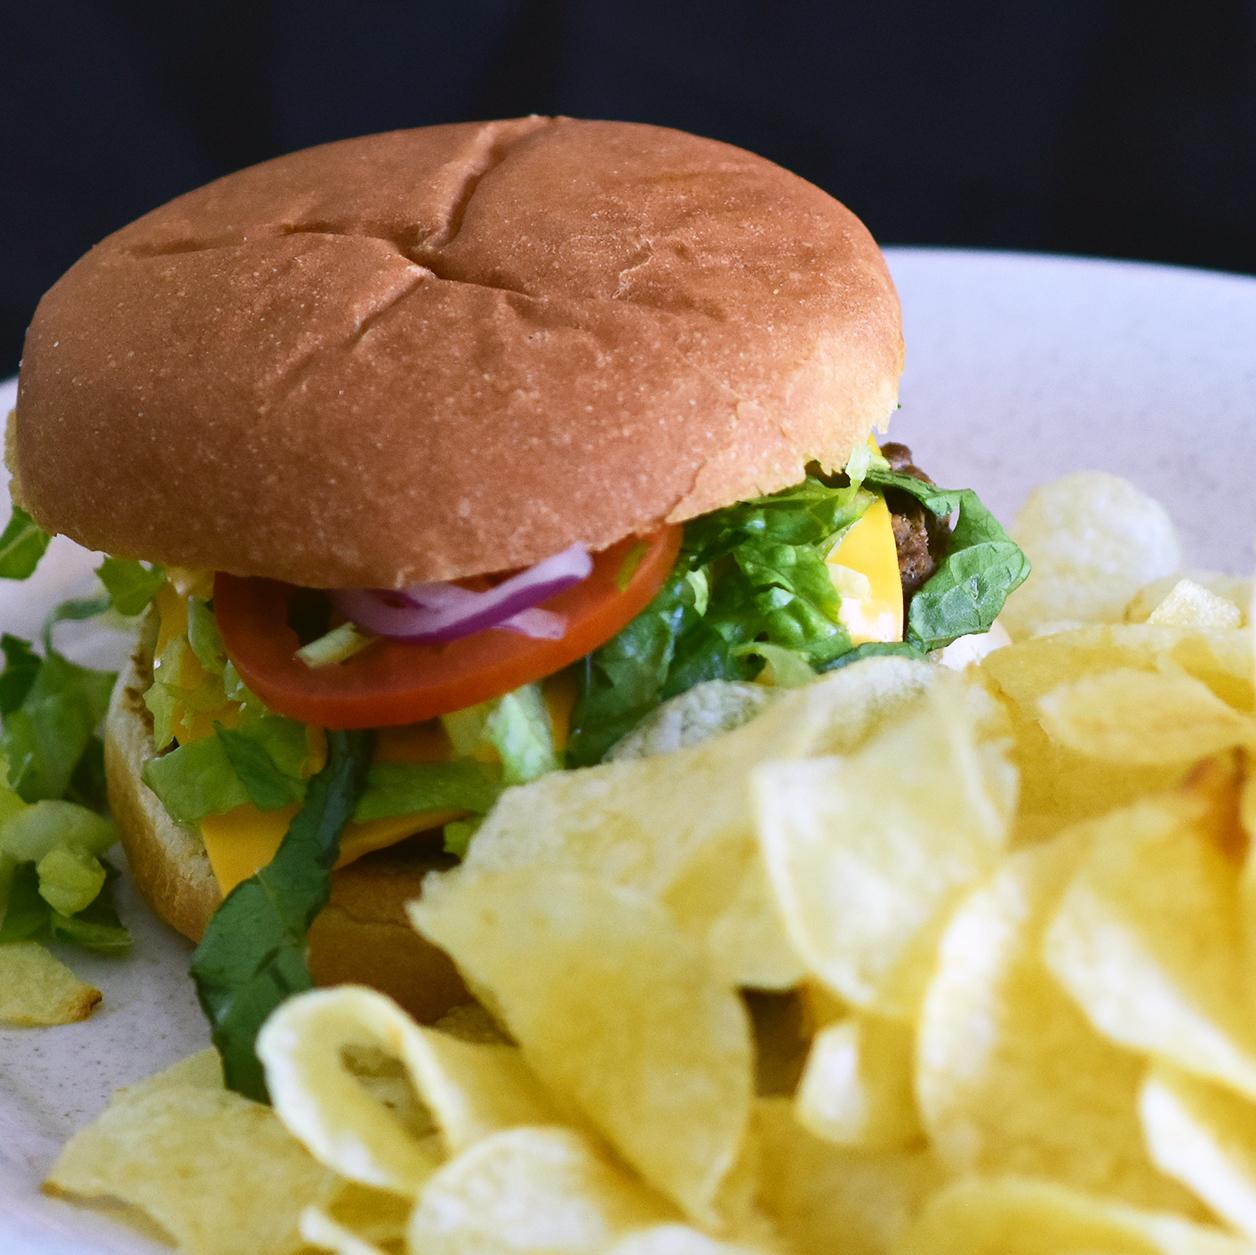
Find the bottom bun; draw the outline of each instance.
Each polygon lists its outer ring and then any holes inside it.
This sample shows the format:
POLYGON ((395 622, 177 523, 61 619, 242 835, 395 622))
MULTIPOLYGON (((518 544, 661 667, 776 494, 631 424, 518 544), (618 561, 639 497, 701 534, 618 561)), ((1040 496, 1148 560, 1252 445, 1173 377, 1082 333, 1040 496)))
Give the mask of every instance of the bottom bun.
MULTIPOLYGON (((332 873, 331 900, 315 921, 310 933, 310 969, 317 984, 364 982, 390 995, 421 1021, 431 1022, 470 997, 449 958, 413 931, 404 906, 419 895, 425 874, 451 865, 450 858, 417 848, 412 840, 365 857, 332 873)), ((110 803, 134 881, 157 915, 192 941, 198 941, 222 897, 202 841, 195 831, 174 821, 140 777, 144 763, 154 755, 150 716, 142 700, 151 666, 145 656, 138 652, 116 687, 105 727, 105 763, 110 803)))

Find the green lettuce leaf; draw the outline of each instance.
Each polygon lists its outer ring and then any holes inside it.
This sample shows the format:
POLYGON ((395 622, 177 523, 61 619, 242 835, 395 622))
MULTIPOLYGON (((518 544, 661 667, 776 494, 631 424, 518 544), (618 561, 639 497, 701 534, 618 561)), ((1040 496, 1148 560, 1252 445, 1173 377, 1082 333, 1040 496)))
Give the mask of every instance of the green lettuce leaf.
POLYGON ((222 676, 227 663, 225 651, 213 611, 209 603, 204 599, 193 596, 187 599, 188 618, 187 639, 189 647, 203 668, 212 675, 222 676))
POLYGON ((3 913, 0 917, 0 943, 38 938, 48 931, 51 908, 39 893, 39 879, 33 863, 26 863, 17 866, 11 873, 3 913))
POLYGON ((255 1051, 256 1036, 267 1016, 287 997, 313 987, 307 961, 309 925, 328 900, 330 873, 338 856, 342 829, 351 816, 364 787, 371 754, 370 738, 364 733, 329 732, 327 764, 309 783, 302 809, 294 819, 271 863, 234 889, 214 914, 194 955, 191 969, 200 1002, 211 1024, 214 1043, 222 1058, 227 1086, 258 1101, 267 1099, 264 1073, 255 1051))
POLYGON ((72 943, 93 951, 109 954, 123 953, 131 947, 131 935, 120 920, 112 896, 111 885, 118 872, 105 863, 107 877, 105 886, 90 905, 71 917, 52 911, 49 923, 49 931, 53 939, 72 943))
POLYGON ((0 941, 49 936, 108 951, 124 950, 131 942, 109 898, 109 867, 99 856, 117 839, 113 824, 97 811, 104 803, 103 743, 95 730, 106 710, 114 680, 112 674, 77 666, 50 649, 43 658, 26 642, 7 634, 0 641, 5 666, 0 676, 0 878, 0 941))
MULTIPOLYGON (((300 800, 305 790, 305 782, 297 775, 286 772, 276 761, 258 727, 262 720, 248 731, 228 729, 220 725, 215 728, 216 739, 221 745, 229 763, 244 788, 250 802, 261 810, 279 809, 300 800)), ((302 750, 306 753, 304 728, 301 728, 302 750)), ((286 734, 283 723, 278 727, 286 734)))
POLYGON ((0 853, 20 862, 38 862, 59 846, 76 846, 94 855, 103 853, 117 840, 117 833, 113 823, 105 817, 76 804, 60 799, 46 799, 29 805, 21 804, 15 809, 6 808, 7 813, 0 819, 0 853))
POLYGON ((104 886, 106 877, 103 865, 91 852, 81 846, 70 844, 60 844, 52 848, 36 865, 40 895, 57 914, 72 916, 88 907, 97 897, 104 886))
POLYGON ((875 467, 869 470, 867 482, 908 493, 937 518, 957 516, 945 557, 931 578, 914 594, 908 609, 906 641, 925 653, 940 648, 963 636, 988 631, 1009 596, 1030 574, 1029 560, 972 490, 943 490, 909 475, 875 467))
POLYGON ((443 716, 442 721, 457 756, 469 759, 485 747, 491 748, 500 760, 502 783, 508 786, 525 783, 558 768, 560 763, 554 744, 553 730, 541 685, 529 684, 490 701, 443 716))
POLYGON ((443 851, 459 859, 465 858, 471 841, 483 822, 482 815, 471 818, 451 821, 443 827, 443 851))
POLYGON ((21 706, 38 673, 42 660, 29 642, 5 632, 0 638, 0 651, 3 655, 4 665, 0 675, 0 716, 4 716, 21 706))
POLYGON ((8 523, 0 537, 0 578, 23 580, 32 575, 49 544, 51 537, 35 524, 27 512, 15 506, 8 523))
POLYGON ((110 608, 111 602, 107 596, 67 600, 59 604, 51 610, 44 620, 41 630, 41 636, 46 654, 53 652, 53 633, 57 624, 67 621, 80 621, 98 616, 110 608))
POLYGON ((496 765, 468 759, 459 759, 451 762, 409 763, 373 763, 368 774, 366 786, 356 806, 353 818, 360 822, 413 814, 425 811, 462 810, 483 815, 491 808, 501 789, 502 773, 496 765))
POLYGON ((703 516, 687 524, 678 567, 648 607, 621 632, 576 666, 579 687, 566 758, 569 766, 594 764, 661 702, 710 680, 741 681, 753 679, 766 664, 758 644, 789 652, 800 664, 790 672, 818 668, 851 649, 850 636, 839 620, 840 599, 825 562, 826 556, 876 498, 856 485, 831 485, 813 475, 796 487, 703 516))
POLYGON ((307 783, 299 774, 310 752, 305 726, 277 715, 247 716, 237 730, 216 726, 215 735, 194 741, 146 761, 141 775, 175 820, 191 825, 211 814, 220 814, 250 802, 263 810, 275 810, 302 799, 307 783))
POLYGON ((111 604, 119 613, 129 616, 137 615, 147 607, 165 580, 164 568, 159 565, 107 556, 95 572, 109 595, 111 604))
POLYGON ((25 688, 19 703, 4 711, 4 725, 0 737, 0 751, 8 761, 10 782, 27 801, 63 797, 70 785, 80 760, 92 745, 96 727, 104 717, 116 677, 114 673, 93 670, 74 664, 55 652, 49 652, 30 675, 29 653, 14 654, 21 680, 15 689, 25 688))

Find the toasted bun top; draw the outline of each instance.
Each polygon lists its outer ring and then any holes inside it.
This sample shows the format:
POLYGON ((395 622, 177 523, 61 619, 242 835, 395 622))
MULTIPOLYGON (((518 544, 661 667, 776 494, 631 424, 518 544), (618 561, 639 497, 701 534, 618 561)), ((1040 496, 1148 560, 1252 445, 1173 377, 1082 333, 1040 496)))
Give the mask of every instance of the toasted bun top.
POLYGON ((41 300, 26 339, 11 452, 19 498, 41 525, 115 554, 323 586, 388 586, 515 568, 580 541, 592 548, 798 481, 809 460, 834 469, 894 406, 902 355, 898 301, 876 244, 852 213, 819 189, 764 159, 725 144, 649 125, 534 118, 393 132, 316 147, 246 169, 176 199, 109 237, 80 260, 41 300))

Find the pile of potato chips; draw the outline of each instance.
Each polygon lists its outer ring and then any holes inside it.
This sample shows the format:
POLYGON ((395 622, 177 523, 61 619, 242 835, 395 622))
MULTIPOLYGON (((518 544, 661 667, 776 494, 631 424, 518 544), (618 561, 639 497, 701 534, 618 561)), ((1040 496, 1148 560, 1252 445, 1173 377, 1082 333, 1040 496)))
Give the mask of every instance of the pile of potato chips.
POLYGON ((1180 576, 1177 540, 1161 507, 1110 476, 1076 475, 1038 491, 1013 529, 1038 570, 1006 610, 1013 642, 962 672, 897 658, 868 659, 780 697, 752 722, 722 737, 666 755, 555 775, 504 795, 459 868, 438 878, 412 908, 415 927, 452 955, 481 1004, 422 1028, 380 994, 352 987, 292 999, 267 1023, 261 1042, 274 1111, 224 1092, 211 1059, 198 1058, 123 1094, 64 1149, 48 1187, 80 1197, 114 1196, 141 1208, 187 1252, 331 1250, 348 1255, 599 1255, 984 1255, 1227 1255, 1256 1249, 1256 753, 1250 586, 1234 579, 1180 576))

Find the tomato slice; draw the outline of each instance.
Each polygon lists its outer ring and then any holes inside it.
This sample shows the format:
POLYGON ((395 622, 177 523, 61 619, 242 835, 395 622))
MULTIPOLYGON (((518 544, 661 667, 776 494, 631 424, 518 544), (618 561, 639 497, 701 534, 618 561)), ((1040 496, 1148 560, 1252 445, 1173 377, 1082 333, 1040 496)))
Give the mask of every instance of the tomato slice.
POLYGON ((421 721, 484 701, 558 671, 604 643, 644 609, 674 568, 683 530, 674 524, 645 537, 629 537, 595 556, 591 576, 549 599, 544 606, 567 617, 566 631, 559 640, 540 640, 493 628, 445 644, 420 644, 382 639, 343 662, 312 669, 294 656, 300 642, 289 621, 292 598, 303 590, 281 582, 216 574, 214 586, 214 608, 225 649, 245 683, 272 710, 303 722, 329 728, 381 727, 421 721), (634 548, 645 547, 633 565, 634 548))

